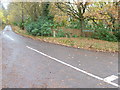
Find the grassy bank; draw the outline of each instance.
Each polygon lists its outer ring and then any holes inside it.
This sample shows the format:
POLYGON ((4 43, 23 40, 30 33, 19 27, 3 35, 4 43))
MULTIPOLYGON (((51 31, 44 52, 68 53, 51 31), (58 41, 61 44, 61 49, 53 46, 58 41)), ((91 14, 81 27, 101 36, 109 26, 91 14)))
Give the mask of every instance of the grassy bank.
POLYGON ((3 30, 5 27, 5 25, 1 25, 0 28, 0 30, 3 30))
POLYGON ((24 30, 22 30, 18 27, 16 26, 12 26, 12 27, 15 33, 16 31, 16 33, 21 35, 23 36, 31 38, 35 40, 39 40, 52 43, 58 44, 71 47, 77 48, 81 48, 89 50, 92 50, 106 52, 118 52, 118 43, 116 42, 111 42, 100 40, 99 40, 88 38, 81 37, 77 38, 64 38, 66 37, 59 38, 49 37, 37 36, 33 36, 29 34, 24 30))

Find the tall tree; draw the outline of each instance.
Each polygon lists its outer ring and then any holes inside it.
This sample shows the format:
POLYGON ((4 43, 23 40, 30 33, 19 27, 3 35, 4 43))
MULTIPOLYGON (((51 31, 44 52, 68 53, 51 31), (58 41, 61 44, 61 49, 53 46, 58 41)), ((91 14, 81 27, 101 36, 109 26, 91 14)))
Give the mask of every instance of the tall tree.
POLYGON ((50 2, 43 2, 41 3, 42 9, 42 16, 43 16, 47 17, 49 14, 49 10, 50 2))
POLYGON ((118 20, 118 6, 116 1, 116 3, 114 2, 107 2, 109 3, 101 2, 96 2, 98 3, 93 3, 95 4, 91 7, 89 9, 84 15, 85 17, 90 19, 91 20, 97 25, 99 25, 99 22, 101 22, 107 26, 108 27, 112 28, 114 31, 116 27, 116 25, 118 22, 117 18, 118 20))
POLYGON ((37 20, 40 15, 41 17, 41 3, 35 2, 25 2, 24 5, 24 9, 30 18, 34 21, 36 21, 37 20))
POLYGON ((56 3, 56 6, 62 11, 66 13, 72 17, 78 20, 79 20, 81 28, 81 35, 83 35, 84 21, 85 20, 84 13, 86 12, 87 6, 91 3, 87 2, 78 2, 74 1, 73 3, 69 2, 60 2, 56 3))
POLYGON ((7 19, 7 12, 5 12, 5 8, 4 8, 2 3, 0 3, 0 23, 1 21, 0 25, 3 25, 1 24, 6 23, 7 19))

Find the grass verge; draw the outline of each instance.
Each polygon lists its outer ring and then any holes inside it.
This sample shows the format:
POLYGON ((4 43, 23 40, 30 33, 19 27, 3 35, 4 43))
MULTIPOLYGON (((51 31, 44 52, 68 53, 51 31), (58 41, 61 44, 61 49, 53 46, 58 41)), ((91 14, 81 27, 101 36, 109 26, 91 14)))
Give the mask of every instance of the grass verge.
POLYGON ((80 38, 69 38, 63 37, 59 38, 55 37, 57 38, 51 37, 37 36, 33 36, 29 34, 24 30, 22 30, 18 27, 16 26, 12 26, 14 32, 15 32, 20 35, 31 38, 35 40, 39 40, 51 43, 62 45, 70 47, 78 48, 82 48, 84 49, 97 51, 108 52, 118 52, 118 42, 111 42, 100 40, 98 40, 90 38, 78 37, 80 38))

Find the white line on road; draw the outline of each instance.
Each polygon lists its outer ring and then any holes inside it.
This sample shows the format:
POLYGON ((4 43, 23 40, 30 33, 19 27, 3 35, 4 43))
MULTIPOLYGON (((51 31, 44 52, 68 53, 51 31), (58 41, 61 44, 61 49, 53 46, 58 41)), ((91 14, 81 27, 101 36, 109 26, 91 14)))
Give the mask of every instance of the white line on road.
POLYGON ((14 39, 7 35, 5 35, 5 36, 14 41, 14 39))
POLYGON ((112 75, 110 76, 105 78, 104 80, 105 80, 109 82, 111 82, 119 78, 117 77, 119 76, 112 75))
POLYGON ((71 67, 71 68, 83 73, 87 75, 97 79, 105 82, 114 86, 119 87, 120 87, 118 84, 108 81, 100 77, 90 73, 84 70, 83 70, 71 65, 60 60, 50 56, 35 49, 28 46, 26 46, 27 48, 32 50, 38 53, 40 53, 40 54, 49 58, 62 64, 66 66, 71 67))

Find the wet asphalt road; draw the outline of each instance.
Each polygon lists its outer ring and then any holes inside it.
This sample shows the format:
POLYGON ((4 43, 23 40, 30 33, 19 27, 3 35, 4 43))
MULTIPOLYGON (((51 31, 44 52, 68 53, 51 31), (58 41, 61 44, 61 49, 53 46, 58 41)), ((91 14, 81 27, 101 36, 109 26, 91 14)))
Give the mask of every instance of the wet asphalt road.
POLYGON ((46 42, 38 41, 15 34, 10 26, 6 26, 4 30, 1 32, 0 37, 2 45, 0 45, 2 55, 2 87, 5 88, 117 88, 118 84, 118 76, 117 78, 118 72, 118 57, 117 53, 106 53, 91 51, 80 49, 71 48, 63 46, 47 43, 46 42))

